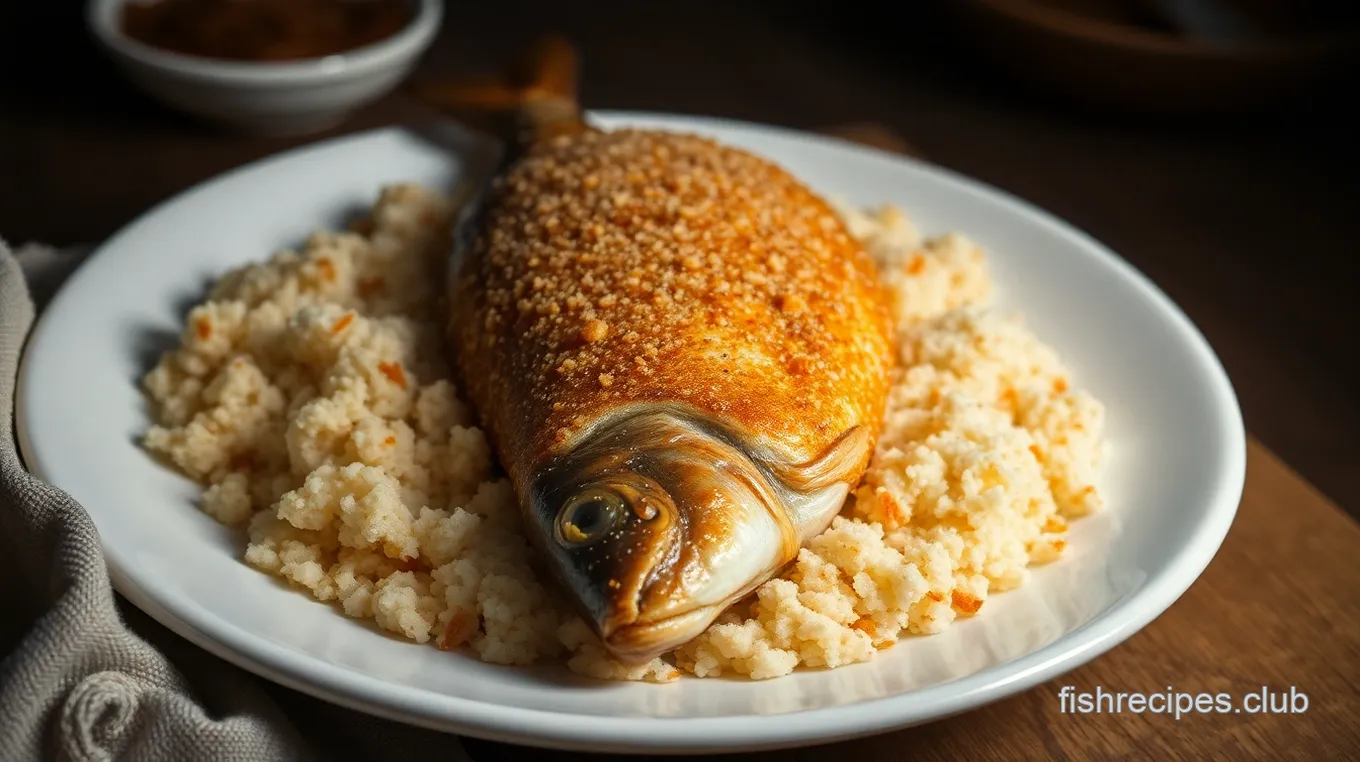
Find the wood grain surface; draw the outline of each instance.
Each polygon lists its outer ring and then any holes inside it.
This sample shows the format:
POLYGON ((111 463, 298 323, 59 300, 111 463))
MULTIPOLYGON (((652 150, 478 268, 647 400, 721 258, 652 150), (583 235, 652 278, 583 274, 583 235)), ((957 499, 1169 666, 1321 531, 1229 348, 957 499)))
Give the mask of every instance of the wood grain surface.
MULTIPOLYGON (((1139 123, 1062 109, 1039 97, 1006 88, 976 65, 976 51, 918 14, 918 3, 899 4, 887 17, 847 11, 841 3, 780 5, 697 0, 659 25, 652 4, 631 2, 576 4, 516 1, 450 4, 440 38, 415 74, 436 79, 491 62, 537 28, 563 30, 583 48, 583 98, 594 107, 688 112, 808 128, 848 118, 873 120, 834 132, 889 150, 924 148, 934 161, 1027 198, 1106 242, 1163 288, 1205 332, 1234 381, 1249 429, 1348 509, 1360 512, 1355 349, 1354 243, 1359 237, 1356 114, 1344 98, 1324 98, 1311 116, 1294 109, 1227 123, 1139 123)), ((856 759, 1360 759, 1360 528, 1253 438, 1243 505, 1224 546, 1202 577, 1167 613, 1119 647, 1059 680, 986 708, 919 728, 827 747, 746 757, 771 760, 856 759), (1282 715, 1063 715, 1056 694, 1067 683, 1081 690, 1250 692, 1262 685, 1308 693, 1308 712, 1282 715)), ((313 139, 277 140, 216 134, 155 106, 119 75, 83 32, 82 3, 0 2, 0 59, 11 76, 0 79, 0 233, 16 244, 32 238, 62 244, 100 240, 161 199, 230 168, 313 139)), ((331 135, 393 124, 428 115, 412 98, 397 93, 374 104, 331 135)), ((468 748, 480 760, 582 758, 466 739, 468 748)), ((280 703, 306 705, 301 696, 274 685, 280 703)))
MULTIPOLYGON (((821 762, 829 758, 857 760, 1208 759, 1276 759, 1329 760, 1360 759, 1360 575, 1360 526, 1252 437, 1249 441, 1246 485, 1237 517, 1222 547, 1200 579, 1165 614, 1124 643, 1077 670, 1007 700, 939 722, 848 742, 767 753, 692 758, 758 762, 821 762), (1067 685, 1080 692, 1229 694, 1236 710, 1252 692, 1289 693, 1291 689, 1306 695, 1306 711, 1264 714, 1246 712, 1165 714, 1146 712, 1083 714, 1063 711, 1058 693, 1067 685)), ((524 758, 572 762, 601 756, 547 751, 465 738, 466 747, 475 760, 490 762, 524 758)), ((920 157, 914 146, 880 125, 861 123, 826 128, 823 132, 874 147, 920 157)))

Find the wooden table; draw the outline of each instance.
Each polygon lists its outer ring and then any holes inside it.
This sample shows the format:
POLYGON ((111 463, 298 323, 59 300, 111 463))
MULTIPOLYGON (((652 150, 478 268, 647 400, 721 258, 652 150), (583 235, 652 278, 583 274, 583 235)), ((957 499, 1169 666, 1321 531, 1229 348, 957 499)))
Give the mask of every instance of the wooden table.
MULTIPOLYGON (((1324 120, 1292 125, 1293 142, 1271 140, 1259 125, 1218 129, 1210 141, 1167 126, 1149 129, 1051 116, 1022 98, 980 96, 975 82, 933 78, 929 65, 962 63, 967 56, 919 37, 893 61, 863 38, 839 45, 829 25, 813 34, 785 15, 753 15, 734 4, 697 3, 658 29, 639 3, 614 4, 608 14, 548 3, 534 10, 542 26, 565 29, 587 50, 584 91, 592 105, 696 112, 812 128, 859 115, 886 122, 942 163, 1016 192, 1078 224, 1132 260, 1184 307, 1218 350, 1241 396, 1248 426, 1350 508, 1360 507, 1354 471, 1360 450, 1353 383, 1353 339, 1345 325, 1356 304, 1342 268, 1310 254, 1360 239, 1360 216, 1354 215, 1354 174, 1340 169, 1357 144, 1346 125, 1324 120), (628 65, 645 49, 647 66, 628 65)), ((1288 758, 1305 760, 1360 759, 1360 527, 1253 437, 1243 505, 1220 553, 1185 596, 1142 632, 1085 667, 1009 700, 927 726, 827 747, 744 757, 751 760, 888 759, 1288 758), (1242 694, 1265 687, 1306 692, 1310 704, 1303 714, 1071 715, 1059 711, 1058 691, 1068 684, 1080 691, 1179 691, 1242 694)), ((64 244, 99 239, 166 195, 240 163, 291 146, 289 141, 242 140, 207 134, 140 101, 79 37, 79 4, 0 3, 0 31, 22 29, 37 39, 44 23, 66 25, 48 40, 48 59, 60 57, 81 73, 49 86, 78 98, 43 100, 36 88, 8 90, 20 80, 0 81, 0 234, 64 244), (3 13, 27 14, 23 22, 6 23, 3 13)), ((437 73, 480 62, 524 32, 525 3, 452 5, 442 41, 422 69, 437 73)), ((395 95, 360 115, 340 132, 393 123, 421 115, 410 101, 395 95)), ((909 153, 914 149, 894 133, 871 125, 840 129, 849 137, 909 153)), ((526 750, 468 739, 467 748, 479 761, 521 758, 526 750)), ((531 751, 531 759, 573 759, 583 756, 531 751)), ((0 57, 21 49, 0 44, 0 57)))

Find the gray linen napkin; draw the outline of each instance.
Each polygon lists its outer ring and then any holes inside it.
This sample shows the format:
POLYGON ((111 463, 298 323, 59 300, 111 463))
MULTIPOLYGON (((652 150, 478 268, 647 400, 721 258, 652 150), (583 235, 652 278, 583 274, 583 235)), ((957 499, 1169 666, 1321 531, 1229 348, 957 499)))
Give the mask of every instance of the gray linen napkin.
POLYGON ((90 250, 86 247, 62 251, 30 244, 13 253, 0 239, 0 613, 0 760, 60 759, 79 760, 288 760, 320 758, 430 760, 470 760, 455 736, 413 728, 350 711, 268 683, 183 641, 122 601, 111 589, 96 527, 84 509, 67 494, 30 476, 18 457, 13 428, 14 392, 20 352, 36 312, 90 250))

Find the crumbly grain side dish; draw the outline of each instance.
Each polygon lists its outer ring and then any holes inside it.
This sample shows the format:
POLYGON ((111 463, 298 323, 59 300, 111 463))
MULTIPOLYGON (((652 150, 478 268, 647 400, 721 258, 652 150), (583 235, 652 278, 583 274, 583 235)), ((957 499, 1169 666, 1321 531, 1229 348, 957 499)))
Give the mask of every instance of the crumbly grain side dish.
POLYGON ((145 434, 145 447, 203 485, 202 510, 246 532, 244 561, 385 630, 444 649, 465 649, 485 662, 518 665, 563 658, 573 671, 598 678, 666 682, 688 675, 774 678, 803 666, 829 668, 864 661, 904 636, 938 633, 956 619, 979 614, 989 596, 1025 583, 1032 568, 1062 555, 1069 521, 1102 507, 1095 478, 1102 456, 1103 407, 1075 385, 1057 355, 1013 317, 990 307, 993 286, 981 249, 960 234, 923 238, 899 209, 837 209, 873 257, 892 293, 899 357, 884 429, 864 480, 830 528, 806 544, 789 570, 728 611, 700 637, 639 668, 616 663, 547 582, 523 533, 513 490, 498 469, 483 433, 458 394, 442 341, 439 272, 454 209, 443 195, 414 185, 385 188, 369 215, 346 232, 315 232, 302 247, 226 274, 187 318, 179 343, 143 380, 155 422, 145 434))

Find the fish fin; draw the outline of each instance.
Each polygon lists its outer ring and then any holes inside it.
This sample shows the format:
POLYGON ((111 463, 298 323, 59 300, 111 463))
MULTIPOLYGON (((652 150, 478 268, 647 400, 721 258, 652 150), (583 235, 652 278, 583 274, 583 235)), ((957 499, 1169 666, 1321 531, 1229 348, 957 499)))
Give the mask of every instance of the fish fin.
POLYGON ((577 99, 578 61, 576 51, 566 39, 557 35, 547 35, 535 41, 509 68, 503 76, 488 78, 484 77, 434 85, 421 85, 410 88, 418 98, 444 113, 507 142, 506 160, 513 159, 532 143, 561 135, 577 134, 589 129, 577 99))
POLYGON ((763 465, 770 470, 784 486, 801 493, 816 492, 840 482, 850 484, 857 480, 862 473, 871 454, 872 432, 866 425, 857 425, 846 432, 819 456, 807 462, 794 464, 766 460, 763 465))

